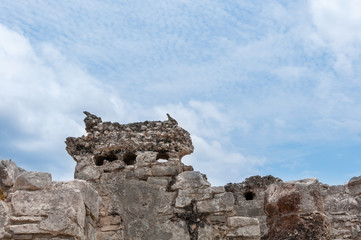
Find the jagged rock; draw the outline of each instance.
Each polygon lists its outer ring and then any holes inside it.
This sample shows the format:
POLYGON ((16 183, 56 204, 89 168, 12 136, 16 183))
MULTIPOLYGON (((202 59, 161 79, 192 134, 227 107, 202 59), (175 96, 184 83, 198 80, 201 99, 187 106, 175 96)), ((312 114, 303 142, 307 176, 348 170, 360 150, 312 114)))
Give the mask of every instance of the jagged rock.
POLYGON ((13 186, 14 183, 17 176, 23 172, 24 172, 24 170, 20 168, 11 160, 1 160, 0 163, 0 188, 1 186, 5 187, 9 187, 13 186))
POLYGON ((18 176, 15 181, 14 188, 13 186, 13 191, 21 190, 25 190, 32 191, 39 190, 47 188, 51 185, 52 181, 51 175, 49 173, 39 172, 24 172, 18 176))

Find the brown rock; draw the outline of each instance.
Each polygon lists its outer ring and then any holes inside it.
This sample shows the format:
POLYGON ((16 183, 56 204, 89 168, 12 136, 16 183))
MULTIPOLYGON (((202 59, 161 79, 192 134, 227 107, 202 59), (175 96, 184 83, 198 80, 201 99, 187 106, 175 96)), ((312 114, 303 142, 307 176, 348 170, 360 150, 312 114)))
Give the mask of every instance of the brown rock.
POLYGON ((330 239, 331 235, 330 230, 330 226, 328 218, 324 213, 322 197, 317 179, 307 179, 298 181, 272 184, 267 188, 265 196, 265 212, 267 215, 267 222, 269 229, 268 239, 287 240, 296 239, 300 240, 319 239, 330 239))

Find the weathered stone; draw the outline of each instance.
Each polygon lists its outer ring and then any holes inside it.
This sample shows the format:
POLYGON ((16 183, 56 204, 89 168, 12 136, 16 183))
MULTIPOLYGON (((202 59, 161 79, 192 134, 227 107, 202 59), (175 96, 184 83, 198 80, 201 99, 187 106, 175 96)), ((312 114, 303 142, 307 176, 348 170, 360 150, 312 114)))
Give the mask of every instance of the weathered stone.
POLYGON ((176 199, 175 206, 179 208, 182 208, 187 206, 191 204, 192 201, 199 201, 209 199, 213 198, 212 197, 212 189, 210 188, 206 188, 202 189, 196 188, 195 189, 191 188, 188 188, 184 190, 179 190, 178 195, 176 199))
POLYGON ((0 239, 3 239, 5 235, 5 231, 4 229, 5 227, 8 223, 9 218, 8 209, 6 205, 3 201, 0 201, 0 239))
POLYGON ((354 196, 361 195, 361 176, 357 177, 355 177, 351 178, 347 185, 348 185, 348 188, 350 192, 350 194, 354 196))
POLYGON ((148 183, 160 186, 167 187, 169 183, 171 180, 171 178, 169 177, 149 177, 147 180, 148 183))
POLYGON ((114 215, 116 216, 106 216, 101 218, 100 220, 100 224, 101 226, 116 225, 120 225, 121 223, 121 217, 118 215, 114 215))
POLYGON ((294 239, 304 240, 309 239, 330 239, 331 235, 329 222, 327 217, 324 213, 323 207, 323 203, 319 186, 317 179, 307 179, 298 181, 273 184, 267 188, 265 198, 265 212, 268 217, 267 221, 269 228, 268 238, 271 240, 275 239, 279 240, 294 239))
POLYGON ((231 211, 233 210, 234 202, 234 198, 232 193, 227 192, 220 194, 216 194, 213 199, 200 201, 196 203, 197 210, 198 212, 205 213, 213 213, 218 212, 231 211))
MULTIPOLYGON (((102 122, 101 118, 86 112, 85 122, 87 135, 77 138, 68 138, 66 142, 68 151, 77 163, 74 177, 86 181, 57 182, 51 183, 51 179, 45 184, 38 186, 39 178, 28 178, 29 186, 19 181, 13 189, 16 178, 24 171, 10 161, 0 161, 0 190, 2 194, 0 204, 0 239, 68 240, 72 239, 103 240, 131 240, 187 239, 191 240, 216 239, 258 240, 262 234, 262 240, 283 239, 331 239, 329 220, 332 227, 332 239, 361 239, 361 186, 361 177, 352 178, 348 184, 339 186, 329 186, 312 179, 283 183, 280 179, 270 176, 255 176, 248 178, 242 183, 228 184, 224 187, 211 187, 204 174, 193 171, 193 167, 183 165, 180 158, 192 152, 193 148, 189 133, 178 126, 176 121, 169 116, 166 122, 148 122, 129 124, 102 122)), ((25 173, 28 177, 33 173, 25 173)))
POLYGON ((12 195, 11 202, 14 216, 20 216, 25 219, 27 216, 28 219, 39 220, 38 216, 43 218, 40 222, 28 223, 31 221, 22 222, 16 225, 11 225, 9 229, 15 234, 44 234, 46 233, 54 235, 55 233, 68 235, 84 239, 84 233, 86 213, 84 201, 80 190, 72 189, 53 189, 55 190, 26 191, 18 190, 12 195))
POLYGON ((150 176, 152 175, 152 170, 149 168, 136 168, 134 171, 134 176, 137 178, 142 179, 146 179, 150 176))
POLYGON ((178 174, 179 172, 179 167, 177 166, 169 166, 155 165, 154 167, 153 165, 151 172, 153 176, 174 176, 178 174))
POLYGON ((180 189, 193 188, 205 188, 210 187, 210 183, 203 178, 202 174, 198 171, 188 171, 186 172, 180 173, 176 178, 176 182, 172 187, 172 189, 176 190, 180 189))
POLYGON ((227 236, 230 237, 236 237, 247 240, 256 240, 260 239, 261 235, 259 223, 258 219, 254 218, 244 217, 235 216, 233 217, 229 217, 227 220, 227 225, 232 229, 227 232, 227 236))
POLYGON ((234 217, 229 217, 227 220, 227 226, 229 226, 231 228, 243 227, 253 225, 258 225, 259 223, 258 219, 256 218, 244 217, 236 216, 232 216, 234 217))
POLYGON ((16 166, 16 164, 11 160, 0 160, 0 187, 4 186, 5 187, 9 187, 13 186, 14 183, 17 176, 23 172, 24 172, 24 170, 16 166))
POLYGON ((44 189, 49 188, 52 182, 52 179, 50 174, 49 173, 39 172, 24 172, 18 176, 15 181, 15 183, 13 189, 14 191, 19 190, 26 190, 31 191, 44 189))
POLYGON ((97 220, 99 216, 99 208, 101 201, 101 199, 98 193, 88 182, 81 180, 72 180, 74 181, 62 182, 56 182, 53 187, 55 189, 67 189, 71 191, 80 192, 82 196, 82 198, 89 212, 93 218, 97 220))

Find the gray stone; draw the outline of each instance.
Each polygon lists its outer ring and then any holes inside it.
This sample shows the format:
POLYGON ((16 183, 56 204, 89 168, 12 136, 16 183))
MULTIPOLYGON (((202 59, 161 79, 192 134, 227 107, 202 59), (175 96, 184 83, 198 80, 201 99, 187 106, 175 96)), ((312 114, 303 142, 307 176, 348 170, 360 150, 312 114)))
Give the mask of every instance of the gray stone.
POLYGON ((197 211, 201 213, 213 213, 220 212, 231 211, 233 210, 234 202, 234 198, 232 193, 228 192, 220 194, 216 194, 213 199, 200 201, 196 203, 197 211))
POLYGON ((351 178, 349 182, 348 183, 348 188, 350 192, 351 195, 356 196, 361 194, 361 176, 357 177, 355 177, 351 178))
POLYGON ((17 176, 23 172, 24 172, 24 170, 20 168, 11 160, 0 160, 0 187, 2 186, 9 187, 13 186, 14 183, 17 176))
POLYGON ((147 180, 148 183, 160 186, 167 187, 171 179, 170 177, 149 177, 147 180))
POLYGON ((259 222, 257 218, 244 217, 236 216, 232 216, 227 219, 227 226, 229 226, 231 228, 243 227, 248 226, 254 225, 258 226, 259 224, 259 222))
POLYGON ((153 176, 173 176, 177 175, 180 171, 178 166, 170 166, 156 165, 152 167, 152 171, 151 172, 153 176))
POLYGON ((261 239, 260 233, 260 229, 259 225, 249 225, 251 226, 238 227, 238 228, 234 230, 230 230, 227 234, 228 237, 241 237, 241 239, 248 240, 257 240, 261 239))
POLYGON ((198 171, 186 171, 188 172, 183 172, 179 174, 176 178, 176 182, 172 187, 173 190, 183 189, 192 188, 205 188, 210 187, 210 183, 203 178, 202 174, 198 171))
POLYGON ((179 190, 178 195, 176 199, 175 206, 179 208, 182 208, 187 206, 191 204, 192 201, 198 201, 210 199, 212 198, 212 190, 211 188, 197 189, 199 188, 192 189, 194 188, 188 188, 184 190, 179 190))
POLYGON ((99 207, 101 202, 101 198, 96 190, 87 182, 83 180, 72 180, 74 181, 62 182, 58 182, 54 183, 54 189, 63 189, 71 191, 80 192, 82 196, 82 198, 89 212, 93 218, 97 220, 99 217, 99 207))
POLYGON ((17 177, 13 188, 14 191, 21 190, 25 190, 32 191, 44 189, 49 188, 52 182, 52 179, 50 174, 49 173, 39 172, 24 172, 17 177))

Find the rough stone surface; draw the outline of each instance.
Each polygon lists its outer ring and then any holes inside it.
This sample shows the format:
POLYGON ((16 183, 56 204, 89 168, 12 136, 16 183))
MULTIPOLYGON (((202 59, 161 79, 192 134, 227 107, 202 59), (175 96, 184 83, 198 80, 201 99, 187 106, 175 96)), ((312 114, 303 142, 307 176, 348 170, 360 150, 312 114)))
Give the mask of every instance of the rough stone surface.
POLYGON ((11 160, 1 160, 0 163, 0 187, 4 188, 5 187, 9 187, 13 186, 14 183, 17 176, 23 172, 24 172, 24 170, 16 166, 16 164, 11 160))
POLYGON ((39 172, 24 172, 18 176, 15 181, 14 188, 13 186, 13 191, 21 190, 25 190, 32 191, 39 190, 47 188, 51 185, 52 181, 51 175, 49 173, 39 172))
MULTIPOLYGON (((177 122, 168 115, 168 120, 163 122, 158 121, 129 124, 102 122, 101 118, 86 112, 85 120, 87 135, 77 138, 66 138, 67 150, 77 163, 75 171, 75 177, 89 181, 102 197, 102 202, 99 209, 100 217, 97 227, 97 232, 98 239, 168 239, 188 239, 192 240, 201 239, 228 239, 227 231, 236 231, 227 226, 227 221, 211 221, 213 215, 225 219, 236 214, 233 210, 234 204, 234 195, 226 191, 224 187, 211 187, 204 174, 193 170, 192 166, 185 166, 181 161, 182 156, 193 152, 193 147, 189 133, 178 126, 177 122)), ((235 232, 232 236, 237 237, 235 232)))
POLYGON ((0 160, 0 239, 45 239, 66 240, 74 239, 105 240, 169 240, 210 240, 327 239, 337 240, 344 239, 361 239, 361 177, 352 178, 348 184, 337 186, 330 186, 319 183, 316 178, 284 183, 281 179, 270 176, 253 176, 240 183, 231 183, 224 186, 212 187, 204 174, 193 170, 193 166, 185 166, 181 161, 182 157, 193 152, 193 146, 188 132, 178 126, 177 122, 168 115, 168 121, 147 121, 142 123, 122 124, 107 122, 92 114, 85 112, 86 135, 76 138, 70 137, 66 139, 67 150, 77 163, 75 170, 75 180, 67 182, 52 182, 50 173, 28 172, 18 167, 10 160, 0 160))
POLYGON ((268 187, 266 191, 264 208, 267 216, 267 223, 269 228, 268 239, 286 240, 287 239, 321 239, 331 239, 331 233, 330 224, 323 208, 323 201, 321 195, 319 184, 317 179, 304 179, 306 180, 273 184, 268 187))
POLYGON ((258 176, 254 176, 247 178, 244 182, 238 183, 230 183, 225 186, 226 191, 233 193, 235 200, 235 204, 234 209, 239 216, 246 216, 250 217, 257 218, 260 224, 261 235, 265 240, 268 232, 267 221, 266 222, 267 217, 264 212, 264 203, 265 191, 270 184, 277 183, 281 183, 282 180, 269 175, 264 177, 258 176))

